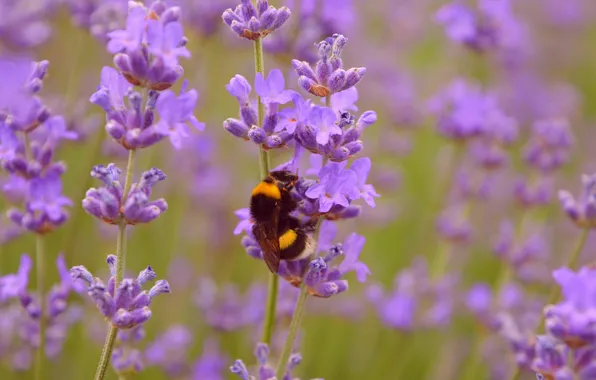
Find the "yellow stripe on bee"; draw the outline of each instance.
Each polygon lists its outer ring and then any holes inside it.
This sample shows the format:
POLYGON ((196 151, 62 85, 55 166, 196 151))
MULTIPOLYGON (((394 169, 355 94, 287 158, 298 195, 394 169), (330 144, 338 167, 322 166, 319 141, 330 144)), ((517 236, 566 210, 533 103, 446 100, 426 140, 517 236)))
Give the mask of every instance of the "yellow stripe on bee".
POLYGON ((296 240, 297 238, 297 234, 293 229, 292 231, 291 229, 286 231, 283 235, 279 237, 279 241, 280 249, 284 250, 291 246, 296 240))
POLYGON ((273 183, 263 182, 262 182, 256 186, 253 190, 252 192, 252 196, 253 196, 261 194, 274 199, 281 199, 281 194, 279 189, 278 186, 273 183))

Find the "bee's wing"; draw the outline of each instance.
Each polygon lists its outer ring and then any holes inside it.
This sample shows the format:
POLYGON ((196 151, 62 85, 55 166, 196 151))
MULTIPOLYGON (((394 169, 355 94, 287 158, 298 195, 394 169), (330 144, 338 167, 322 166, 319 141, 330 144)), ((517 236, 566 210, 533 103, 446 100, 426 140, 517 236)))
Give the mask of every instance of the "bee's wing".
POLYGON ((279 239, 277 233, 277 222, 274 226, 272 223, 258 223, 253 226, 253 233, 260 246, 263 253, 263 257, 267 265, 271 272, 276 274, 279 270, 280 258, 280 252, 279 239))

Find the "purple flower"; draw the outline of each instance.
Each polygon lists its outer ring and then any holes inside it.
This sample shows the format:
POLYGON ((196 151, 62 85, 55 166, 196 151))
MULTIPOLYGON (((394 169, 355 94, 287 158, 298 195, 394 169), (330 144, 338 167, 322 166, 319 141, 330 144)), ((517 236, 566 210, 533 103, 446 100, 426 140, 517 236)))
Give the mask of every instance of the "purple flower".
POLYGON ((4 15, 0 29, 0 42, 7 47, 8 51, 22 48, 26 49, 41 45, 47 41, 52 35, 52 26, 49 21, 56 8, 57 3, 47 0, 42 0, 33 2, 2 2, 0 5, 0 13, 4 15))
POLYGON ((194 364, 192 376, 192 380, 224 380, 224 372, 228 359, 225 355, 221 354, 218 345, 216 341, 207 338, 203 346, 203 351, 201 355, 194 364))
POLYGON ((195 304, 202 314, 205 321, 208 325, 218 330, 225 331, 234 331, 242 328, 260 323, 263 316, 262 304, 265 300, 266 295, 262 286, 257 284, 252 285, 245 294, 241 294, 236 286, 228 283, 219 289, 214 281, 209 278, 200 278, 199 283, 195 298, 195 304))
POLYGON ((283 74, 280 70, 275 69, 270 71, 270 72, 266 80, 261 73, 256 73, 255 82, 255 90, 264 104, 286 104, 292 99, 295 92, 290 90, 285 90, 285 80, 283 74))
POLYGON ((109 224, 118 224, 122 218, 130 225, 150 222, 158 217, 167 210, 168 205, 163 198, 153 201, 149 200, 153 186, 167 177, 161 170, 154 168, 143 173, 139 182, 132 185, 131 189, 125 198, 123 192, 123 186, 120 182, 119 177, 121 171, 113 163, 106 166, 96 165, 90 174, 104 183, 102 187, 89 189, 82 203, 84 210, 91 215, 109 224))
POLYGON ((29 273, 32 267, 32 260, 27 254, 22 254, 20 260, 20 264, 17 273, 13 274, 8 274, 0 277, 0 304, 1 304, 12 298, 16 298, 27 286, 29 273))
POLYGON ((224 11, 222 17, 225 24, 235 33, 240 37, 252 40, 257 40, 264 37, 283 26, 290 17, 290 10, 286 7, 282 7, 278 9, 269 5, 267 0, 259 0, 255 6, 250 0, 241 0, 241 3, 233 11, 231 8, 224 11))
POLYGON ((349 169, 356 173, 357 179, 357 185, 360 191, 360 197, 371 207, 375 207, 375 203, 374 198, 380 197, 380 195, 376 193, 375 188, 371 185, 366 183, 367 178, 371 168, 371 161, 369 157, 364 157, 355 160, 351 165, 349 169))
MULTIPOLYGON (((55 359, 61 352, 63 344, 67 337, 69 328, 81 318, 81 310, 67 302, 70 292, 78 289, 72 286, 72 281, 70 277, 66 278, 62 276, 65 265, 63 254, 59 254, 56 264, 61 277, 61 282, 53 285, 47 293, 43 295, 45 299, 45 308, 41 310, 40 301, 36 294, 28 290, 29 274, 32 264, 31 259, 24 253, 21 257, 21 263, 17 273, 0 277, 0 313, 5 319, 13 310, 7 300, 18 298, 20 305, 20 310, 13 316, 17 319, 11 322, 13 331, 2 331, 10 337, 17 332, 19 337, 6 346, 0 337, 0 355, 6 348, 19 353, 22 360, 16 367, 20 370, 28 369, 31 363, 29 359, 32 352, 38 348, 40 339, 39 320, 43 317, 46 323, 45 341, 46 339, 45 354, 49 359, 55 359)), ((0 320, 0 325, 5 324, 7 320, 0 320)), ((0 326, 1 332, 4 326, 0 326)))
MULTIPOLYGON (((249 103, 249 97, 252 90, 252 87, 244 77, 240 75, 235 75, 226 86, 227 91, 233 96, 235 96, 241 106, 249 103)), ((282 88, 284 87, 282 84, 282 88)))
POLYGON ((545 327, 547 332, 554 337, 562 341, 571 348, 577 348, 593 344, 596 340, 596 319, 595 315, 596 305, 596 281, 595 283, 596 270, 584 267, 576 272, 564 267, 553 271, 553 277, 560 287, 563 298, 557 305, 548 305, 545 311, 545 327))
POLYGON ((558 194, 561 205, 563 209, 568 216, 578 227, 585 228, 592 228, 596 227, 596 175, 583 175, 582 178, 583 190, 581 196, 577 199, 569 192, 565 190, 560 190, 558 194))
POLYGON ((152 342, 148 346, 145 350, 144 357, 147 365, 152 365, 160 367, 171 378, 182 376, 189 372, 187 361, 188 352, 192 345, 193 339, 191 331, 186 327, 182 325, 173 325, 160 335, 152 342))
POLYGON ((443 6, 436 14, 437 21, 444 25, 447 34, 452 40, 463 44, 476 51, 481 52, 498 49, 512 48, 523 39, 523 30, 520 24, 514 17, 508 0, 479 0, 478 9, 473 9, 456 1, 443 6))
POLYGON ((572 369, 566 367, 568 348, 563 344, 552 337, 545 335, 536 336, 536 356, 532 363, 532 369, 542 376, 559 380, 571 380, 575 378, 572 369))
POLYGON ((329 212, 333 206, 338 205, 338 206, 347 207, 350 205, 350 201, 360 197, 360 192, 357 187, 358 178, 355 172, 351 170, 344 169, 345 165, 331 162, 325 165, 319 173, 319 183, 315 184, 308 189, 305 194, 309 199, 318 200, 319 206, 318 211, 324 213, 329 212))
POLYGON ((190 52, 184 47, 187 41, 183 35, 182 26, 178 21, 180 17, 180 7, 167 7, 161 2, 156 1, 147 9, 142 3, 130 2, 126 30, 120 30, 110 33, 111 40, 108 47, 111 52, 117 52, 113 62, 126 79, 131 84, 158 91, 164 90, 172 86, 174 82, 182 76, 184 70, 178 64, 178 56, 190 57, 190 52))
POLYGON ((295 92, 292 96, 294 106, 282 110, 278 113, 279 119, 274 131, 279 132, 285 129, 289 134, 293 135, 297 128, 303 127, 307 121, 311 108, 311 104, 310 100, 306 100, 295 92))
POLYGON ((336 124, 336 116, 332 109, 325 107, 315 106, 310 109, 307 121, 309 126, 315 129, 316 133, 316 143, 323 145, 327 144, 332 136, 341 135, 343 131, 336 124))
POLYGON ((147 25, 146 14, 146 10, 141 7, 131 7, 126 22, 126 29, 122 30, 115 30, 107 34, 107 36, 110 40, 107 45, 107 48, 110 53, 118 53, 124 51, 135 51, 140 45, 147 25))
POLYGON ((136 279, 126 278, 121 281, 116 289, 115 286, 116 260, 115 255, 108 255, 107 262, 112 274, 107 286, 98 278, 93 278, 92 274, 83 266, 76 266, 71 269, 72 281, 82 280, 88 285, 87 292, 102 314, 109 320, 111 324, 121 329, 129 329, 142 324, 151 318, 150 303, 157 294, 170 293, 170 288, 167 280, 158 280, 149 291, 142 290, 142 284, 155 279, 156 275, 150 266, 140 272, 136 279))
POLYGON ((186 81, 177 98, 173 91, 167 90, 161 93, 157 101, 156 107, 160 116, 160 120, 156 126, 156 130, 164 134, 168 134, 172 144, 176 149, 180 149, 183 143, 183 140, 190 136, 187 124, 189 121, 192 126, 201 131, 205 129, 205 124, 199 122, 193 114, 193 111, 197 102, 198 94, 196 90, 185 91, 186 81))
POLYGON ((60 178, 61 172, 54 170, 48 172, 45 176, 32 179, 29 184, 25 210, 24 212, 14 209, 9 210, 8 214, 11 220, 20 227, 39 234, 44 234, 53 231, 64 223, 68 218, 68 214, 64 207, 71 207, 73 202, 62 194, 62 183, 60 178))
POLYGON ((533 135, 524 149, 524 157, 527 163, 538 170, 545 172, 550 172, 559 168, 569 160, 570 151, 574 142, 573 135, 569 123, 563 119, 552 119, 535 122, 533 126, 533 135))
POLYGON ((169 22, 165 24, 156 20, 149 20, 147 28, 147 43, 149 48, 149 52, 155 56, 161 58, 166 66, 176 66, 178 63, 178 55, 190 59, 190 53, 184 45, 185 43, 182 25, 178 22, 169 22))
POLYGON ((292 60, 292 65, 299 76, 298 83, 303 89, 312 94, 319 97, 325 97, 338 92, 344 91, 356 85, 362 78, 366 72, 366 68, 352 68, 348 70, 343 70, 343 62, 341 58, 341 53, 347 42, 347 40, 343 35, 335 34, 317 44, 319 59, 314 70, 307 61, 292 60))
POLYGON ((4 162, 11 161, 16 157, 18 151, 20 150, 21 144, 19 140, 13 130, 9 127, 2 121, 0 121, 0 164, 3 164, 4 162))
MULTIPOLYGON (((256 377, 251 375, 242 360, 235 360, 232 366, 230 366, 230 371, 235 374, 243 380, 249 380, 253 379, 264 380, 275 378, 275 369, 268 363, 269 357, 269 348, 267 344, 261 343, 257 343, 254 354, 258 364, 258 369, 256 377)), ((302 357, 299 353, 293 353, 290 357, 286 366, 284 375, 282 380, 289 380, 293 379, 292 372, 297 365, 301 363, 302 357)))

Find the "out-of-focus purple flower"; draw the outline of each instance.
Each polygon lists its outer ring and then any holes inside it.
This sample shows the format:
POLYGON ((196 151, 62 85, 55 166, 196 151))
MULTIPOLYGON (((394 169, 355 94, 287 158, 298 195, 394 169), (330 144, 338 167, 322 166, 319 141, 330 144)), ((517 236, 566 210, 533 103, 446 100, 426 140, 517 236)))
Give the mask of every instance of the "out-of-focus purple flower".
POLYGON ((570 126, 566 120, 562 119, 552 119, 535 122, 533 126, 533 135, 524 149, 524 157, 527 163, 534 168, 543 172, 550 172, 559 168, 563 165, 568 162, 571 148, 572 148, 574 141, 570 126))
POLYGON ((110 41, 108 45, 108 50, 113 53, 117 53, 114 58, 114 63, 127 81, 134 85, 158 91, 166 90, 183 74, 183 69, 178 63, 178 56, 190 57, 190 53, 185 47, 187 41, 183 34, 182 26, 179 22, 181 12, 179 7, 166 7, 163 2, 155 1, 147 8, 141 3, 129 2, 129 11, 125 30, 116 30, 108 34, 110 41))
POLYGON ((304 61, 293 60, 292 65, 299 77, 298 82, 303 89, 312 94, 319 97, 326 97, 353 87, 360 81, 366 72, 366 68, 363 67, 344 70, 341 55, 343 49, 347 43, 347 39, 343 35, 335 34, 318 43, 318 53, 319 59, 314 70, 308 62, 304 61))
POLYGON ((117 374, 135 374, 141 372, 145 366, 142 353, 136 346, 145 338, 145 332, 142 324, 125 330, 119 330, 117 336, 117 345, 113 351, 111 361, 111 366, 117 374))
POLYGON ((166 211, 168 206, 165 200, 161 198, 154 201, 149 201, 152 187, 158 182, 165 180, 166 176, 161 170, 154 168, 143 173, 139 182, 133 184, 128 194, 123 195, 123 185, 119 182, 120 169, 113 164, 107 166, 95 165, 90 175, 104 183, 103 187, 89 189, 82 203, 84 210, 91 215, 109 224, 117 224, 123 219, 129 224, 133 225, 141 223, 149 223, 166 211))
POLYGON ((142 324, 150 319, 152 313, 149 307, 153 298, 157 295, 164 293, 170 293, 170 288, 167 280, 158 280, 149 291, 142 290, 142 285, 155 279, 156 275, 150 266, 140 272, 136 279, 124 278, 115 290, 116 259, 115 255, 108 255, 107 262, 112 274, 107 286, 98 278, 94 278, 90 272, 83 266, 76 266, 71 269, 71 274, 74 281, 82 280, 88 285, 87 292, 100 311, 109 321, 112 325, 122 329, 129 329, 142 324))
POLYGON ((375 203, 374 198, 380 197, 380 195, 376 193, 374 186, 370 184, 366 184, 366 181, 371 168, 371 160, 367 157, 357 159, 351 164, 350 169, 356 173, 357 179, 357 185, 360 191, 361 197, 371 207, 375 207, 375 203))
POLYGON ((52 33, 52 29, 50 21, 50 16, 56 8, 55 2, 48 0, 43 0, 39 1, 3 1, 0 5, 0 14, 5 15, 0 23, 0 40, 3 44, 17 49, 22 48, 30 48, 41 45, 51 37, 52 33))
POLYGON ((539 375, 545 376, 548 378, 566 380, 571 380, 575 378, 573 369, 566 367, 568 348, 563 344, 552 337, 547 335, 541 335, 536 337, 536 356, 532 363, 532 370, 536 371, 539 375))
POLYGON ((81 309, 67 302, 70 292, 80 290, 73 285, 70 276, 64 277, 65 264, 63 254, 59 255, 56 263, 61 278, 59 283, 53 285, 49 291, 43 295, 45 308, 41 310, 39 297, 28 290, 29 274, 33 261, 24 253, 21 257, 21 264, 16 274, 11 274, 0 277, 0 315, 4 315, 0 322, 0 326, 7 322, 12 324, 12 331, 0 329, 9 339, 5 343, 0 338, 0 356, 5 349, 20 353, 13 358, 17 360, 19 356, 22 361, 13 363, 16 370, 25 370, 29 368, 31 363, 31 353, 39 347, 40 337, 39 322, 42 317, 46 321, 45 354, 49 359, 54 359, 61 353, 63 344, 67 337, 69 328, 81 318, 81 309), (15 310, 10 307, 10 299, 16 299, 17 297, 20 303, 20 310, 15 310), (13 312, 17 313, 12 316, 17 318, 11 322, 5 319, 13 312), (10 342, 12 336, 18 334, 18 338, 10 342))
POLYGON ((62 194, 62 183, 60 178, 61 172, 54 170, 49 172, 44 176, 30 180, 26 200, 25 209, 23 212, 16 209, 10 209, 7 213, 13 222, 20 227, 39 234, 43 234, 51 232, 63 224, 68 218, 68 214, 64 207, 71 207, 73 202, 62 194))
POLYGON ((266 297, 265 290, 261 285, 255 284, 243 296, 235 285, 228 284, 219 290, 216 284, 211 278, 200 278, 198 287, 195 298, 195 304, 199 310, 203 313, 205 322, 216 329, 224 331, 233 331, 243 327, 257 324, 261 322, 263 315, 262 305, 264 304, 266 297))
POLYGON ((558 194, 561 205, 563 209, 568 216, 578 227, 585 228, 596 228, 596 175, 583 175, 582 180, 583 190, 579 198, 577 199, 569 192, 565 190, 560 190, 558 194))
POLYGON ((516 181, 514 185, 514 195, 518 203, 523 207, 531 207, 549 205, 552 199, 554 192, 554 184, 552 178, 542 177, 534 181, 530 182, 530 180, 525 178, 521 178, 516 181))
POLYGON ((205 124, 198 121, 193 113, 198 97, 197 91, 193 89, 185 92, 186 81, 178 98, 173 91, 167 90, 161 93, 157 101, 156 107, 160 116, 160 120, 156 125, 156 130, 163 134, 167 134, 172 144, 176 149, 180 149, 183 143, 183 140, 190 136, 187 123, 190 123, 196 129, 201 131, 205 129, 205 124))
POLYGON ((126 21, 126 25, 125 29, 117 30, 108 33, 107 36, 110 40, 107 45, 108 51, 113 54, 125 51, 135 51, 141 44, 144 32, 147 27, 148 21, 146 18, 146 11, 141 7, 131 7, 126 21))
POLYGON ((545 309, 545 329, 552 336, 563 342, 569 347, 574 349, 593 344, 596 340, 595 318, 596 303, 594 302, 596 290, 596 284, 594 280, 596 274, 596 270, 584 267, 576 272, 564 267, 553 271, 553 277, 561 288, 563 299, 555 305, 548 305, 545 309))
POLYGON ((265 104, 286 104, 292 99, 295 92, 291 90, 285 90, 285 79, 282 72, 278 68, 270 71, 269 75, 265 79, 261 73, 256 73, 255 84, 255 92, 261 97, 261 101, 265 104))
POLYGON ((278 9, 268 4, 268 0, 258 0, 256 6, 249 0, 241 0, 241 4, 237 5, 234 10, 228 9, 223 12, 222 17, 225 24, 235 33, 240 37, 252 40, 257 40, 264 37, 283 26, 289 18, 291 13, 288 7, 282 7, 278 9))
POLYGON ((291 30, 295 31, 296 36, 289 36, 285 33, 277 33, 264 40, 264 47, 267 52, 293 57, 310 62, 315 61, 317 56, 312 50, 312 41, 318 41, 334 33, 346 33, 354 29, 356 17, 353 0, 311 0, 297 3, 293 0, 286 0, 285 4, 295 15, 291 21, 291 30))
POLYGON ((523 31, 522 26, 514 16, 508 0, 478 0, 478 9, 473 9, 457 1, 444 5, 436 14, 437 21, 445 27, 447 35, 453 40, 479 52, 483 52, 491 50, 511 48, 516 41, 521 39, 523 31))
POLYGON ((144 352, 145 363, 150 366, 154 365, 160 367, 168 376, 173 378, 185 375, 189 370, 187 360, 188 352, 192 345, 193 339, 191 331, 186 327, 182 325, 172 325, 152 342, 148 346, 144 352))
POLYGON ((87 0, 83 1, 77 0, 68 0, 65 5, 68 7, 72 21, 77 27, 87 30, 91 35, 103 43, 107 42, 109 38, 108 35, 112 32, 120 29, 126 24, 128 11, 128 6, 127 2, 118 0, 87 0))
POLYGON ((193 380, 224 380, 224 372, 226 368, 226 363, 228 362, 228 358, 220 352, 219 347, 216 341, 211 339, 207 339, 204 344, 202 353, 195 363, 193 368, 192 377, 193 380))
POLYGON ((431 112, 437 116, 437 129, 440 134, 448 138, 459 141, 466 141, 480 136, 479 143, 480 149, 476 149, 476 155, 483 166, 490 167, 499 166, 504 162, 503 153, 499 149, 507 146, 513 143, 517 137, 517 123, 511 118, 505 115, 499 106, 493 94, 483 92, 478 85, 459 79, 454 81, 445 89, 430 100, 428 105, 431 112))
MULTIPOLYGON (((258 364, 258 370, 256 376, 251 375, 242 360, 236 360, 230 368, 230 371, 235 374, 243 380, 247 380, 256 379, 263 380, 275 378, 276 375, 274 367, 268 364, 269 354, 269 345, 262 343, 257 343, 254 354, 258 364)), ((293 353, 290 357, 286 366, 283 380, 289 380, 293 379, 292 372, 296 366, 300 364, 302 357, 299 353, 293 353)))
POLYGON ((441 236, 450 241, 456 243, 464 243, 468 241, 473 230, 467 215, 466 206, 457 204, 452 206, 451 206, 439 215, 436 222, 436 227, 441 236))

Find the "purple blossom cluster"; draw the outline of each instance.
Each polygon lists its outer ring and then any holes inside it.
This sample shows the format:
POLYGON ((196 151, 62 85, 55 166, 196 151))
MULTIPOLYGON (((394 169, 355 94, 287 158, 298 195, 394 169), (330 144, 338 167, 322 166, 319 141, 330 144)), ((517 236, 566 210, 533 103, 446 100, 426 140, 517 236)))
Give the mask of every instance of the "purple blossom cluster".
POLYGON ((369 301, 375 308, 382 323, 393 329, 405 331, 410 331, 427 328, 448 326, 451 322, 457 302, 455 295, 456 279, 452 276, 446 276, 438 280, 432 279, 428 272, 427 264, 425 260, 419 257, 408 267, 400 271, 395 277, 393 288, 386 292, 380 284, 369 285, 366 295, 369 301))
MULTIPOLYGON (((270 354, 268 345, 262 343, 258 343, 255 349, 254 354, 258 364, 257 376, 252 376, 243 361, 239 359, 234 362, 230 369, 231 372, 243 380, 267 380, 275 377, 276 375, 275 369, 268 363, 269 355, 270 354)), ((292 371, 299 365, 302 360, 302 356, 298 353, 294 353, 290 358, 285 368, 285 372, 282 378, 284 380, 288 380, 297 379, 292 376, 292 371)))
POLYGON ((152 201, 150 199, 152 188, 156 183, 165 180, 166 176, 161 170, 154 168, 143 173, 139 182, 132 185, 128 194, 123 194, 123 185, 120 181, 120 169, 112 163, 107 166, 101 165, 96 165, 91 172, 91 176, 100 180, 105 185, 98 189, 92 188, 88 190, 82 202, 83 208, 89 214, 109 224, 117 225, 122 222, 131 225, 150 222, 154 220, 167 210, 168 205, 163 198, 152 201))
POLYGON ((44 319, 46 324, 45 335, 45 356, 50 359, 55 359, 60 355, 70 327, 82 318, 82 309, 74 304, 67 299, 74 292, 79 293, 85 290, 72 282, 62 253, 57 257, 56 264, 60 278, 60 282, 52 286, 48 292, 43 294, 43 310, 37 295, 28 290, 29 276, 33 263, 31 259, 27 254, 22 254, 17 272, 0 276, 0 359, 6 359, 15 371, 27 371, 32 367, 34 351, 40 348, 40 320, 44 319))
POLYGON ((541 335, 536 338, 536 356, 532 364, 532 369, 544 378, 569 379, 592 379, 596 374, 594 317, 594 276, 596 272, 593 267, 583 267, 577 271, 563 267, 553 271, 553 276, 559 287, 562 294, 560 301, 553 305, 548 305, 544 310, 546 335, 541 335))
POLYGON ((437 21, 443 25, 446 33, 452 40, 480 53, 511 48, 523 41, 524 30, 522 25, 513 13, 511 2, 507 0, 478 0, 478 6, 473 8, 457 0, 447 4, 440 8, 436 15, 437 21))
POLYGON ((126 29, 119 29, 109 33, 108 52, 115 53, 114 63, 118 70, 108 67, 102 70, 101 83, 96 92, 91 96, 90 101, 100 106, 106 113, 107 122, 105 128, 111 138, 129 151, 153 145, 168 136, 176 150, 181 147, 183 140, 189 136, 188 122, 198 130, 204 130, 204 124, 199 122, 193 114, 198 97, 197 90, 187 88, 187 81, 183 85, 178 96, 169 89, 184 73, 178 62, 178 57, 190 57, 180 20, 180 7, 167 7, 162 1, 156 1, 148 8, 136 2, 129 2, 129 11, 126 23, 126 29), (132 90, 134 85, 145 89, 145 95, 132 90), (159 115, 159 121, 155 121, 155 109, 159 115))
POLYGON ((236 75, 226 87, 229 93, 238 100, 240 108, 240 119, 230 118, 224 121, 224 129, 237 137, 262 145, 265 150, 285 147, 293 140, 310 151, 337 162, 345 161, 358 153, 364 148, 360 138, 365 128, 375 123, 378 117, 374 111, 366 111, 357 119, 349 113, 355 109, 354 102, 358 99, 355 87, 365 73, 365 68, 342 70, 341 52, 347 41, 345 37, 337 34, 318 44, 320 59, 317 63, 316 72, 305 62, 293 61, 293 65, 300 77, 299 84, 312 94, 316 86, 317 96, 331 96, 331 107, 317 106, 294 91, 285 89, 285 80, 281 71, 273 69, 265 79, 259 72, 255 76, 255 91, 267 108, 261 125, 258 125, 257 112, 250 100, 252 87, 244 77, 236 75), (279 110, 279 106, 291 102, 293 106, 279 110), (331 90, 327 89, 328 85, 332 86, 331 90))
POLYGON ((282 7, 278 9, 269 5, 268 0, 257 0, 255 5, 251 0, 241 0, 241 4, 237 5, 234 10, 230 9, 225 10, 222 15, 222 19, 227 26, 240 37, 250 40, 255 40, 263 38, 283 26, 290 17, 291 11, 286 7, 282 7))
POLYGON ((60 226, 69 218, 66 208, 72 205, 71 201, 63 195, 61 177, 66 169, 65 163, 54 161, 55 152, 62 140, 72 140, 77 138, 77 133, 67 130, 65 120, 60 116, 53 116, 37 94, 41 91, 49 65, 47 61, 35 62, 22 58, 5 58, 0 61, 0 83, 2 88, 0 96, 0 166, 9 176, 2 183, 2 190, 8 201, 16 206, 25 206, 11 208, 6 214, 18 228, 41 234, 48 233, 60 226))
POLYGON ((159 294, 170 293, 169 283, 165 280, 158 280, 149 291, 142 290, 142 285, 156 278, 156 274, 150 266, 140 272, 136 279, 130 278, 123 279, 116 289, 115 280, 117 262, 115 255, 109 255, 106 260, 110 270, 111 276, 106 286, 99 278, 95 277, 83 266, 75 266, 70 270, 73 280, 82 280, 87 286, 87 293, 100 311, 110 322, 114 326, 120 329, 129 329, 142 324, 150 319, 152 313, 150 307, 152 299, 159 294))

